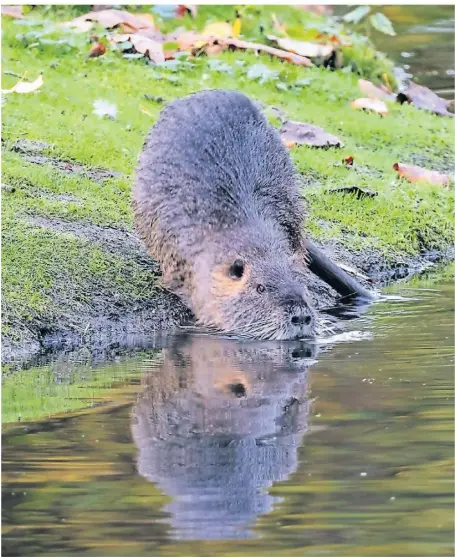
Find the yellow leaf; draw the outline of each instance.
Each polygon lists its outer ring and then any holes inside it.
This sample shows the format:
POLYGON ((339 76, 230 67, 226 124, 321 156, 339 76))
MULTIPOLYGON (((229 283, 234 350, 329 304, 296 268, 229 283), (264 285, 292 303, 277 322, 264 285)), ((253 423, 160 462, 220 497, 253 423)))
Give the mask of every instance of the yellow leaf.
POLYGON ((233 27, 229 23, 223 22, 215 22, 207 25, 204 29, 202 33, 203 35, 218 38, 228 38, 234 36, 234 32, 233 27))
POLYGON ((40 88, 43 83, 43 78, 41 74, 36 80, 30 83, 29 82, 25 82, 21 80, 9 90, 2 90, 3 94, 13 93, 14 92, 24 94, 33 92, 40 88))
POLYGON ((233 26, 232 27, 233 36, 237 38, 240 34, 242 25, 241 18, 239 17, 237 17, 234 22, 233 26))

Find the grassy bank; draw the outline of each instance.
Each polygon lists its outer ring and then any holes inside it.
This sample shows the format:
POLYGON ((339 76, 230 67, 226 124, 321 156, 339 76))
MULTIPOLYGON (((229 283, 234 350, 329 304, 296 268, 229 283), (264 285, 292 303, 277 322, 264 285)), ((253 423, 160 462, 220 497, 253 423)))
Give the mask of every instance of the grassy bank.
MULTIPOLYGON (((447 188, 400 181, 391 167, 395 162, 412 163, 439 170, 450 170, 453 162, 453 122, 407 105, 390 104, 387 117, 351 109, 350 101, 361 96, 357 83, 359 75, 351 71, 299 67, 262 55, 239 51, 222 53, 215 58, 203 57, 165 67, 148 66, 144 60, 124 59, 118 51, 109 50, 103 57, 85 60, 89 47, 88 34, 59 29, 53 23, 72 18, 67 8, 56 11, 36 10, 23 21, 34 20, 34 25, 2 18, 3 73, 2 90, 12 87, 23 72, 33 81, 41 72, 45 83, 36 93, 25 95, 11 94, 4 97, 2 146, 3 220, 3 337, 17 344, 39 339, 48 332, 71 329, 83 332, 94 316, 111 314, 117 316, 148 303, 156 285, 155 268, 131 236, 130 192, 136 160, 146 134, 163 107, 160 97, 166 102, 204 88, 235 88, 271 107, 280 108, 289 119, 313 123, 342 138, 343 149, 317 150, 303 147, 290 151, 304 179, 311 214, 308 224, 311 235, 322 240, 333 239, 357 249, 375 249, 392 260, 397 254, 412 255, 426 248, 444 249, 453 242, 453 192, 447 188), (377 197, 358 200, 352 196, 328 192, 331 188, 351 185, 367 187, 378 192, 377 197), (92 111, 97 99, 117 105, 116 119, 101 118, 92 111), (247 74, 254 64, 264 64, 273 78, 263 83, 247 74), (340 162, 349 154, 355 157, 355 167, 347 168, 340 162)), ((357 70, 375 79, 388 63, 373 56, 370 49, 355 47, 346 56, 355 58, 357 70)), ((208 19, 233 19, 233 7, 201 8, 195 22, 189 18, 163 23, 169 29, 178 25, 201 28, 208 19)), ((274 8, 279 17, 305 26, 314 17, 293 8, 274 8)), ((246 20, 242 31, 248 39, 257 31, 259 21, 270 17, 269 9, 246 20)), ((278 125, 274 111, 269 110, 271 122, 278 125)))

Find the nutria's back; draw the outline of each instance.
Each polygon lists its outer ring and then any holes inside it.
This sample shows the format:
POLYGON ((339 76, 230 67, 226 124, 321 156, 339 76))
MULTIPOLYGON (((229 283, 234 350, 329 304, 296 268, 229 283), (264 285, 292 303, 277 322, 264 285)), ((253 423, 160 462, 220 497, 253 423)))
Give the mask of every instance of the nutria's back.
POLYGON ((223 330, 260 338, 291 338, 312 333, 315 317, 305 288, 306 272, 301 236, 304 212, 297 187, 292 162, 276 131, 248 98, 236 91, 202 91, 174 102, 166 107, 147 138, 139 163, 133 197, 136 227, 151 254, 162 266, 165 283, 185 300, 201 323, 223 330))

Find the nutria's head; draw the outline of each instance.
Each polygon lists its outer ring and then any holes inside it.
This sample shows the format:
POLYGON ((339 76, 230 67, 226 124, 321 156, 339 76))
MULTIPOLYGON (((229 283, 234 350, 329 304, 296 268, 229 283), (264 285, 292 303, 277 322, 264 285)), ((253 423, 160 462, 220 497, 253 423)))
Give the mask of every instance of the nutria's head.
POLYGON ((208 238, 194 262, 192 286, 192 309, 201 323, 237 335, 260 339, 282 340, 287 339, 306 338, 314 336, 316 316, 306 285, 306 267, 302 255, 298 257, 292 253, 287 238, 272 225, 256 223, 252 226, 245 226, 233 231, 225 231, 217 237, 208 238))

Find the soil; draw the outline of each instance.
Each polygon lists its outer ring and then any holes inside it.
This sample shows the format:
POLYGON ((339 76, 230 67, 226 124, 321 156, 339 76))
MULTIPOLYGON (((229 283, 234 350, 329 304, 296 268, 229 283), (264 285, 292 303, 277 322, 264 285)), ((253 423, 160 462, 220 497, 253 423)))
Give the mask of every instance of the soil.
POLYGON ((43 166, 49 164, 60 171, 66 174, 80 174, 101 184, 106 179, 122 176, 117 172, 89 167, 67 160, 63 160, 52 157, 45 153, 53 147, 45 143, 22 139, 15 142, 11 148, 12 151, 21 154, 25 161, 43 166))

